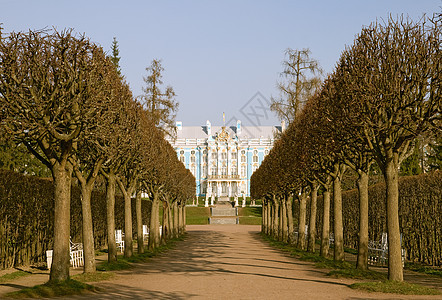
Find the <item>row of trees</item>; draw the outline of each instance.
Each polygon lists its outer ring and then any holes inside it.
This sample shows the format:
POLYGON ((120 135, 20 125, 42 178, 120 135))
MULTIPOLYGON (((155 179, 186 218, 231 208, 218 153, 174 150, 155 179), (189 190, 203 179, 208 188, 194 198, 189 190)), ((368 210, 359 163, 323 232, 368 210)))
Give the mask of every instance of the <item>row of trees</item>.
POLYGON ((368 183, 370 166, 375 162, 382 172, 386 185, 386 205, 389 258, 389 280, 403 281, 403 277, 398 209, 398 171, 403 160, 411 154, 416 137, 432 133, 440 135, 441 129, 442 61, 441 37, 441 17, 429 19, 425 18, 416 23, 404 18, 390 19, 384 23, 374 23, 364 29, 356 38, 353 45, 344 50, 333 73, 328 76, 318 91, 310 97, 283 134, 257 171, 252 175, 251 190, 253 198, 264 198, 263 230, 285 241, 296 242, 300 248, 314 251, 316 226, 316 203, 318 188, 321 187, 324 202, 321 237, 321 255, 328 256, 330 235, 329 220, 331 195, 333 200, 333 210, 334 260, 344 260, 341 182, 344 174, 349 167, 358 174, 357 185, 359 192, 359 236, 357 269, 367 269, 368 240, 368 183), (293 240, 293 225, 292 202, 294 198, 299 199, 298 240, 293 240), (308 227, 308 246, 305 242, 306 200, 310 193, 310 223, 308 227))
MULTIPOLYGON (((173 148, 164 138, 164 130, 160 128, 161 116, 170 116, 170 111, 160 105, 148 110, 144 107, 163 98, 159 85, 162 69, 159 60, 146 70, 154 74, 146 79, 146 83, 157 84, 154 90, 147 90, 143 104, 134 99, 128 85, 121 75, 115 48, 110 58, 101 47, 91 42, 87 37, 74 34, 72 30, 56 31, 31 31, 2 35, 0 27, 0 116, 2 130, 14 143, 25 147, 50 170, 55 188, 55 208, 53 258, 50 281, 68 280, 69 276, 70 197, 72 177, 76 177, 81 188, 82 224, 85 272, 95 272, 94 245, 91 208, 91 194, 98 176, 102 175, 106 179, 107 201, 107 223, 109 254, 109 261, 116 260, 115 227, 115 193, 118 186, 125 199, 125 256, 129 257, 133 254, 131 202, 131 197, 136 194, 138 251, 143 252, 141 213, 141 192, 145 191, 152 202, 149 247, 154 248, 160 244, 159 225, 159 204, 164 203, 164 239, 176 236, 184 230, 184 206, 186 200, 194 195, 195 187, 194 177, 178 160, 173 148)), ((167 88, 166 97, 170 97, 170 88, 167 88)))

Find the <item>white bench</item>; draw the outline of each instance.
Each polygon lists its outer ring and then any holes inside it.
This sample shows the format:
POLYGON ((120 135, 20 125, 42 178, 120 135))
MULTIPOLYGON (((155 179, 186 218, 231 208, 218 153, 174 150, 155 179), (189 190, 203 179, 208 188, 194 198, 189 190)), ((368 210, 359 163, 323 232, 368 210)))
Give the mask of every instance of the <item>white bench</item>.
POLYGON ((122 252, 124 251, 124 243, 122 230, 115 230, 115 238, 118 249, 122 252))
MULTIPOLYGON (((369 241, 368 248, 368 264, 373 265, 387 265, 388 263, 388 237, 387 233, 382 233, 382 236, 380 241, 369 241)), ((402 263, 403 267, 404 266, 406 253, 405 254, 405 249, 401 249, 402 263)), ((402 242, 402 233, 401 235, 401 244, 402 242)))
POLYGON ((143 239, 144 241, 148 240, 149 234, 149 229, 147 225, 143 225, 143 239))
MULTIPOLYGON (((76 268, 83 267, 84 263, 83 243, 73 243, 70 239, 70 265, 74 268, 76 268)), ((47 261, 47 265, 48 269, 51 269, 53 253, 53 250, 48 250, 46 251, 47 261)))

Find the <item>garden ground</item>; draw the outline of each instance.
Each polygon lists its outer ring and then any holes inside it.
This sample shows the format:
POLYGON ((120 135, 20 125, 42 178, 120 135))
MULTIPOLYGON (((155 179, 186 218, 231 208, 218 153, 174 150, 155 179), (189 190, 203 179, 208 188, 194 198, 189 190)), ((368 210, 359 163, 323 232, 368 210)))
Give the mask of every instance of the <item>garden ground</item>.
MULTIPOLYGON (((113 280, 92 283, 99 288, 101 292, 79 296, 69 296, 68 299, 86 299, 92 297, 96 299, 208 299, 227 299, 231 298, 242 299, 285 299, 302 297, 310 299, 440 299, 440 296, 424 296, 369 293, 349 288, 356 280, 340 278, 333 278, 326 276, 328 270, 314 268, 313 263, 298 260, 268 245, 259 234, 260 226, 238 225, 187 225, 188 233, 184 241, 177 242, 176 247, 144 263, 137 263, 133 269, 118 271, 113 280)), ((48 279, 47 271, 42 273, 0 284, 0 296, 7 292, 42 283, 48 279)), ((421 281, 431 279, 430 285, 442 287, 438 278, 425 276, 414 278, 421 281)))

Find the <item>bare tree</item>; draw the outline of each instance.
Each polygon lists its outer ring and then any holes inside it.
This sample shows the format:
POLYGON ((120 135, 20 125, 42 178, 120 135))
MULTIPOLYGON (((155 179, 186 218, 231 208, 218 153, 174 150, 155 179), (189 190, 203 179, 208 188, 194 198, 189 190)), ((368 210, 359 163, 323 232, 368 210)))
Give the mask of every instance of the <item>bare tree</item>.
POLYGON ((69 279, 69 269, 70 199, 72 168, 69 158, 72 154, 73 146, 82 131, 84 124, 102 108, 95 100, 100 91, 96 89, 97 83, 102 75, 96 67, 104 57, 102 49, 92 44, 83 36, 76 37, 71 30, 59 31, 30 31, 26 33, 11 33, 7 36, 2 36, 0 44, 0 110, 3 115, 3 123, 19 142, 23 143, 29 150, 51 170, 55 189, 54 250, 50 281, 60 281, 69 279))
POLYGON ((403 281, 400 232, 398 209, 399 198, 398 189, 398 172, 401 161, 409 155, 409 146, 415 138, 440 121, 441 115, 442 62, 441 47, 441 30, 440 21, 414 23, 401 18, 397 20, 390 19, 383 24, 375 23, 363 29, 352 47, 343 53, 340 62, 343 75, 341 89, 348 95, 343 100, 347 101, 346 105, 351 106, 356 116, 353 120, 362 128, 363 136, 383 174, 386 184, 386 198, 389 259, 389 280, 403 281))
POLYGON ((148 76, 143 78, 146 85, 143 89, 144 94, 138 98, 142 104, 144 109, 151 114, 156 126, 163 129, 167 133, 173 135, 175 126, 174 122, 175 122, 176 113, 178 109, 178 102, 175 101, 176 94, 171 86, 167 86, 164 90, 160 90, 163 83, 162 78, 164 69, 161 64, 161 60, 155 59, 151 62, 151 66, 146 68, 148 76))
POLYGON ((320 87, 321 80, 319 76, 323 73, 318 62, 310 57, 310 49, 296 50, 289 48, 285 52, 286 58, 283 63, 284 69, 281 75, 283 80, 278 83, 278 88, 280 92, 280 97, 278 98, 271 97, 271 110, 275 112, 282 122, 283 119, 288 124, 292 123, 295 119, 305 101, 314 94, 316 90, 320 87))

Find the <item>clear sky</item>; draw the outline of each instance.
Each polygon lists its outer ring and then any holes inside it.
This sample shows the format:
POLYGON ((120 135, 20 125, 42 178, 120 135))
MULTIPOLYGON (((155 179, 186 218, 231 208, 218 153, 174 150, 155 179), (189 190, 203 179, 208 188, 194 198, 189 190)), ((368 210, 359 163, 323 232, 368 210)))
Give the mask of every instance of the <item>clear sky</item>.
POLYGON ((76 32, 83 33, 110 52, 113 37, 117 38, 119 44, 122 70, 135 96, 142 94, 143 78, 147 73, 145 69, 154 58, 162 59, 165 70, 164 82, 174 88, 180 105, 177 120, 183 121, 183 125, 205 125, 207 118, 215 125, 222 125, 222 113, 226 112, 226 123, 233 118, 242 120, 244 125, 274 125, 280 122, 265 107, 266 100, 278 95, 276 84, 282 69, 281 63, 284 58, 284 50, 289 47, 295 49, 310 48, 313 58, 317 59, 326 73, 331 73, 344 47, 351 44, 361 29, 377 19, 387 19, 390 14, 396 16, 402 13, 417 21, 424 13, 431 15, 442 10, 442 0, 413 0, 277 1, 180 1, 48 0, 0 0, 0 20, 5 32, 47 28, 74 28, 76 32))

